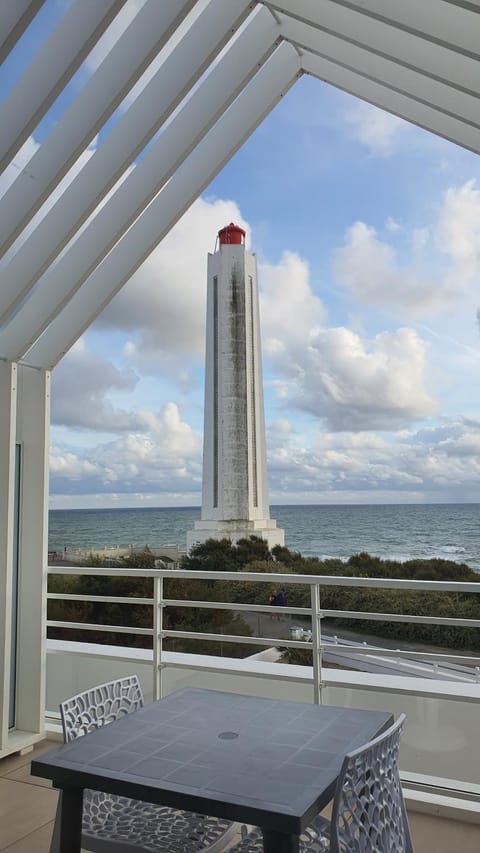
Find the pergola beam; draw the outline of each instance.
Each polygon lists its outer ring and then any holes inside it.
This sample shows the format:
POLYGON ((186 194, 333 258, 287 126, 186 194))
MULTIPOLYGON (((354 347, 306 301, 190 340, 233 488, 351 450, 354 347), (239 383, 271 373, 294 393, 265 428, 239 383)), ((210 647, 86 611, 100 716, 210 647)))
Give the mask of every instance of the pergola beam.
POLYGON ((284 18, 281 23, 281 33, 289 42, 296 44, 303 52, 312 53, 337 65, 375 82, 380 82, 394 92, 398 92, 480 129, 480 102, 478 98, 459 90, 418 68, 414 70, 380 54, 353 44, 340 37, 323 31, 319 31, 291 18, 284 18))
POLYGON ((0 172, 3 171, 73 75, 127 0, 105 0, 101 3, 85 4, 84 0, 77 0, 68 10, 35 58, 30 64, 0 108, 0 172))
POLYGON ((43 145, 38 149, 4 196, 0 205, 0 254, 4 254, 90 142, 125 97, 195 4, 195 0, 162 0, 161 5, 155 0, 148 0, 141 9, 59 121, 43 145))
MULTIPOLYGON (((396 62, 403 66, 430 76, 477 98, 479 97, 479 53, 476 58, 455 50, 453 45, 440 44, 422 36, 400 29, 393 24, 384 22, 344 7, 331 0, 283 0, 282 4, 272 3, 267 4, 273 9, 284 14, 286 22, 290 18, 302 24, 311 31, 311 39, 321 32, 336 36, 354 46, 370 51, 377 55, 396 62), (299 10, 305 11, 305 17, 299 14, 299 10)), ((480 17, 475 16, 474 21, 480 33, 480 17)))
POLYGON ((178 220, 302 73, 297 51, 290 44, 282 43, 249 84, 201 142, 150 205, 49 326, 45 333, 27 354, 26 362, 33 365, 56 364, 145 260, 178 220))
POLYGON ((213 0, 186 32, 174 51, 167 55, 154 76, 76 177, 19 250, 3 272, 0 299, 0 322, 4 319, 21 301, 75 233, 99 204, 164 122, 168 119, 185 95, 197 81, 249 12, 249 0, 213 0))
POLYGON ((2 357, 13 358, 13 353, 24 354, 146 207, 247 84, 272 52, 279 37, 279 28, 273 16, 264 8, 246 24, 243 40, 236 40, 195 92, 195 96, 186 103, 132 172, 118 188, 108 204, 101 209, 55 266, 42 277, 29 298, 19 309, 0 337, 0 350, 2 357))
POLYGON ((15 0, 15 2, 9 2, 6 0, 0 5, 0 65, 4 61, 45 1, 46 0, 15 0))
POLYGON ((296 17, 308 23, 323 18, 325 13, 330 17, 327 6, 333 15, 350 16, 355 23, 361 15, 367 27, 375 23, 384 24, 395 28, 398 34, 403 33, 420 37, 425 41, 445 46, 450 50, 459 52, 474 59, 479 57, 479 45, 480 5, 477 0, 466 2, 454 0, 388 0, 266 0, 271 7, 296 17), (452 6, 455 6, 455 20, 452 26, 452 6))
POLYGON ((321 57, 306 53, 302 59, 302 66, 306 72, 384 110, 388 111, 414 124, 476 153, 480 153, 480 129, 470 125, 459 119, 438 110, 428 104, 387 87, 379 82, 362 77, 358 73, 340 66, 321 57))

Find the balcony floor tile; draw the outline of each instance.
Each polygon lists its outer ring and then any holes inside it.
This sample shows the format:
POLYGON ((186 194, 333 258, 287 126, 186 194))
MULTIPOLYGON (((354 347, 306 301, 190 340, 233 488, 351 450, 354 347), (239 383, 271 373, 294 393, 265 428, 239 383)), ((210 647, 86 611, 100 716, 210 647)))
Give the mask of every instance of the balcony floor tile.
MULTIPOLYGON (((30 762, 34 757, 57 745, 49 740, 35 746, 34 751, 22 756, 13 756, 0 760, 0 853, 49 853, 57 796, 57 792, 47 787, 51 783, 30 776, 30 762)), ((415 853, 458 853, 477 853, 480 849, 480 825, 465 823, 410 811, 409 817, 415 853)))
POLYGON ((56 791, 43 788, 39 786, 13 780, 3 777, 0 781, 0 850, 4 850, 17 841, 39 829, 54 818, 58 796, 56 791))

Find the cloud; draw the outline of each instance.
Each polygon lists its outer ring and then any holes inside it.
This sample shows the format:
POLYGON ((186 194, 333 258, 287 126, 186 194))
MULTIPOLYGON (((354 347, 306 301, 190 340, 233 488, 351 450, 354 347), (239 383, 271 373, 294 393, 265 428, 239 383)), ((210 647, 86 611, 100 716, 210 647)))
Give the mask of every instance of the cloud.
MULTIPOLYGON (((412 431, 406 430, 387 437, 369 433, 321 431, 306 438, 286 420, 272 425, 268 431, 268 462, 270 495, 273 500, 311 502, 419 501, 476 500, 480 473, 480 417, 472 425, 464 420, 445 419, 438 426, 412 431)), ((129 434, 81 452, 75 452, 56 443, 51 449, 51 492, 53 497, 64 496, 105 496, 113 502, 123 500, 166 504, 179 503, 188 494, 191 503, 201 502, 201 455, 200 438, 181 418, 177 406, 170 401, 155 418, 149 434, 129 434)))
POLYGON ((436 239, 439 249, 448 256, 454 266, 455 274, 465 279, 470 280, 478 279, 480 275, 480 192, 476 187, 476 181, 471 179, 459 187, 451 187, 446 190, 436 230, 436 239))
POLYGON ((344 246, 333 251, 333 267, 336 279, 359 303, 401 309, 407 316, 414 317, 447 310, 458 305, 461 299, 470 297, 473 284, 477 283, 480 273, 480 193, 473 179, 458 187, 450 187, 445 192, 433 223, 412 229, 409 236, 414 255, 402 262, 396 249, 389 243, 379 239, 376 229, 358 220, 346 230, 344 246))
POLYGON ((345 115, 347 129, 352 137, 366 147, 371 155, 383 157, 388 157, 395 152, 399 143, 404 135, 411 129, 411 125, 407 122, 366 102, 358 101, 345 115))
POLYGON ((199 364, 203 359, 205 340, 207 249, 213 252, 218 230, 232 220, 249 231, 249 227, 234 202, 222 200, 208 200, 201 198, 196 201, 105 310, 95 325, 103 330, 120 330, 128 333, 130 337, 125 354, 130 358, 133 365, 143 373, 173 376, 183 384, 187 383, 192 362, 199 364))
POLYGON ((93 353, 86 350, 82 338, 54 370, 52 376, 52 423, 74 429, 113 432, 135 429, 146 428, 145 421, 138 412, 123 410, 115 407, 107 397, 112 391, 123 392, 133 392, 139 378, 132 369, 120 370, 110 362, 93 353))
POLYGON ((299 383, 301 393, 296 400, 297 406, 325 420, 329 428, 335 430, 398 430, 417 420, 433 415, 437 410, 437 404, 426 391, 426 346, 413 329, 403 328, 393 333, 382 332, 371 341, 362 340, 360 336, 345 328, 319 330, 308 349, 299 383))
POLYGON ((111 494, 187 492, 199 491, 201 483, 201 438, 181 419, 177 404, 168 401, 158 415, 148 414, 149 432, 144 434, 130 432, 110 442, 98 444, 95 448, 76 453, 57 444, 51 450, 50 470, 51 476, 50 488, 52 495, 65 494, 111 494))
POLYGON ((296 253, 285 251, 278 265, 264 263, 259 266, 259 279, 261 286, 260 304, 264 353, 273 360, 283 359, 295 343, 305 344, 314 329, 325 320, 325 309, 320 299, 312 292, 309 281, 309 267, 296 253))
POLYGON ((446 434, 440 441, 433 441, 425 446, 425 441, 419 441, 417 447, 414 439, 408 453, 408 462, 410 466, 429 488, 448 491, 452 494, 452 501, 456 497, 460 500, 476 500, 478 496, 478 481, 480 474, 480 435, 477 428, 472 429, 466 424, 452 424, 451 435, 446 434))
POLYGON ((334 273, 338 282, 346 288, 355 299, 364 304, 400 307, 411 314, 416 315, 435 304, 441 304, 447 299, 453 299, 453 294, 449 288, 444 288, 432 278, 424 277, 413 267, 400 264, 396 250, 390 244, 380 240, 375 229, 362 222, 355 222, 346 232, 344 246, 334 252, 334 273))
POLYGON ((323 432, 309 442, 292 430, 276 443, 269 440, 269 466, 270 496, 273 501, 297 500, 306 503, 315 501, 347 503, 381 501, 394 502, 411 501, 476 500, 480 465, 480 434, 477 426, 472 428, 462 421, 445 420, 440 426, 415 432, 405 431, 386 438, 371 433, 323 432))
POLYGON ((72 482, 81 481, 86 477, 89 477, 96 473, 96 467, 92 462, 87 459, 82 459, 74 453, 65 449, 62 449, 54 445, 50 450, 50 477, 67 479, 72 482))
POLYGON ((402 230, 402 226, 392 217, 388 216, 385 223, 385 229, 391 233, 394 233, 398 231, 402 230))

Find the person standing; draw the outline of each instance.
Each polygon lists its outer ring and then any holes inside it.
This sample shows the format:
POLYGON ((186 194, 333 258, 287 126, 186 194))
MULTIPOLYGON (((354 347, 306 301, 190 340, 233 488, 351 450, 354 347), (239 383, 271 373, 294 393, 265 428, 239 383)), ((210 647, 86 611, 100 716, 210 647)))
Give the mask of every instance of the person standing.
POLYGON ((278 594, 276 589, 273 589, 271 593, 269 600, 269 605, 272 606, 277 606, 278 604, 278 594))
MULTIPOLYGON (((276 589, 273 589, 270 596, 269 601, 269 605, 272 606, 278 606, 279 602, 278 600, 279 596, 279 595, 276 589)), ((275 615, 272 612, 271 616, 272 620, 276 621, 279 617, 275 615)))

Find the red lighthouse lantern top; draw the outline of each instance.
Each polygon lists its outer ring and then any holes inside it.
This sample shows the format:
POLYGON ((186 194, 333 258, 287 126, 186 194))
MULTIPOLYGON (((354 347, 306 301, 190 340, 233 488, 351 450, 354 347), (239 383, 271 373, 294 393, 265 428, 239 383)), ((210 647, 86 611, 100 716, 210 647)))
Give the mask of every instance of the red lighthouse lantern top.
POLYGON ((245 231, 232 222, 227 225, 218 232, 218 238, 220 245, 229 244, 244 245, 245 241, 245 231))

